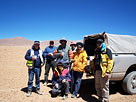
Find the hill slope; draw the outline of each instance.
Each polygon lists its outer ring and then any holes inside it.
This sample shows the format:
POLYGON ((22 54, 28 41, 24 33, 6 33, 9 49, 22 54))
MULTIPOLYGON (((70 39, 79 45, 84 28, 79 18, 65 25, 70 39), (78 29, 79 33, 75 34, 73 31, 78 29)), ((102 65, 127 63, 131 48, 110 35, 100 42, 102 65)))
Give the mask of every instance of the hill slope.
MULTIPOLYGON (((32 45, 34 41, 26 39, 22 37, 16 37, 12 38, 0 39, 0 46, 31 46, 32 45)), ((41 46, 48 46, 49 44, 49 40, 45 41, 41 41, 41 46)), ((58 46, 60 44, 59 41, 60 40, 54 40, 55 44, 55 46, 58 46)), ((71 40, 69 40, 67 41, 68 45, 70 44, 71 40)), ((77 42, 81 41, 82 43, 82 40, 78 40, 80 41, 75 41, 77 42)))

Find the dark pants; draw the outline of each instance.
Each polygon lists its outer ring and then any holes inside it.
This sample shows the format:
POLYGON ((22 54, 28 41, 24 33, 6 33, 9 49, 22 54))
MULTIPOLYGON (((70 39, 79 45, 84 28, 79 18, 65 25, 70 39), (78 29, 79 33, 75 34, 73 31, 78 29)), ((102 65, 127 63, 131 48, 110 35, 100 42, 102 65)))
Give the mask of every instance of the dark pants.
POLYGON ((72 77, 71 86, 71 90, 76 97, 78 93, 80 88, 82 78, 83 74, 83 72, 79 72, 75 71, 72 70, 72 77))
POLYGON ((61 93, 62 94, 68 94, 69 92, 69 82, 67 81, 64 83, 59 84, 58 88, 53 87, 52 93, 54 97, 55 96, 56 96, 61 93))
POLYGON ((31 68, 33 69, 28 69, 29 78, 28 83, 28 90, 31 91, 32 91, 33 84, 34 74, 35 72, 35 76, 36 82, 35 81, 36 86, 36 90, 39 90, 40 88, 40 78, 41 68, 31 68))
POLYGON ((69 67, 69 63, 63 63, 63 67, 66 69, 70 68, 69 67))
POLYGON ((50 61, 52 60, 48 60, 46 61, 45 70, 45 77, 44 81, 48 83, 48 79, 50 68, 51 66, 52 68, 53 73, 54 72, 56 64, 56 62, 54 60, 50 61))

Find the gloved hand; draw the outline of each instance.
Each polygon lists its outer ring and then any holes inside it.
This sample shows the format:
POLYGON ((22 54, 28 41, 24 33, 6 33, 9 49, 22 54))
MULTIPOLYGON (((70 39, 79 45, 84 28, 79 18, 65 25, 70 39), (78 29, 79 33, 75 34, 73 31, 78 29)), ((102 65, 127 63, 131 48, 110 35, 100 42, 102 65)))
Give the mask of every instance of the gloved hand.
POLYGON ((65 83, 66 81, 66 79, 64 79, 63 78, 62 83, 65 83))
POLYGON ((55 84, 55 86, 57 89, 59 85, 57 84, 55 84))

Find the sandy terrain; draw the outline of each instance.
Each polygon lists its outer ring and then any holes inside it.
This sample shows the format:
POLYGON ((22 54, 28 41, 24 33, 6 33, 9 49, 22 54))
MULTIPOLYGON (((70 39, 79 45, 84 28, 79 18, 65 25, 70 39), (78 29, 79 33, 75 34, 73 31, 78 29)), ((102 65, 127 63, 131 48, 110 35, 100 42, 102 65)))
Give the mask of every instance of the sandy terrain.
MULTIPOLYGON (((28 70, 26 66, 25 65, 26 61, 24 58, 24 56, 26 52, 31 46, 26 47, 22 46, 21 47, 13 46, 15 47, 4 46, 0 46, 0 102, 55 102, 53 101, 59 102, 63 101, 62 98, 63 97, 60 97, 52 98, 50 94, 51 88, 51 83, 46 87, 45 85, 44 87, 42 81, 43 83, 44 71, 45 71, 44 67, 42 68, 41 83, 41 91, 45 94, 43 95, 37 95, 34 91, 30 97, 26 97, 27 86, 28 76, 28 70)), ((97 102, 97 98, 96 93, 94 87, 94 80, 90 78, 86 78, 84 74, 84 79, 83 77, 80 93, 80 97, 78 98, 73 98, 75 99, 70 98, 72 96, 70 95, 69 94, 69 98, 66 100, 63 102, 85 102, 83 101, 92 102, 97 102)), ((136 95, 128 95, 123 92, 120 83, 114 85, 110 85, 110 102, 136 102, 136 95)), ((52 73, 50 73, 49 81, 51 78, 52 73)))

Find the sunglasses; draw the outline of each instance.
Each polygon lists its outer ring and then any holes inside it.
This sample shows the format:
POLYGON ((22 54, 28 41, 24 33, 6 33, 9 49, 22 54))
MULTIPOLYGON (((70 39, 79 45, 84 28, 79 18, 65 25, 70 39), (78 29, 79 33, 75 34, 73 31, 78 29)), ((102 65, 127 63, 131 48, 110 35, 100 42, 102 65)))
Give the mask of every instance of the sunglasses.
POLYGON ((97 42, 97 44, 102 44, 102 42, 97 42))
POLYGON ((83 48, 81 47, 76 47, 79 48, 83 48))

